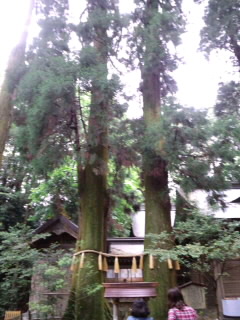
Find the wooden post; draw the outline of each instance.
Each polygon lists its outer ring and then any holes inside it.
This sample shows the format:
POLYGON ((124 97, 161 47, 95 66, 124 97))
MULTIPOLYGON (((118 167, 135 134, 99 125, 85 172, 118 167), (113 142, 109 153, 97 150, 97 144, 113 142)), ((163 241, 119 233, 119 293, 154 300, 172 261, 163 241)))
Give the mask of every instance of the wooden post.
POLYGON ((117 300, 114 300, 113 298, 113 320, 118 320, 118 304, 117 300))

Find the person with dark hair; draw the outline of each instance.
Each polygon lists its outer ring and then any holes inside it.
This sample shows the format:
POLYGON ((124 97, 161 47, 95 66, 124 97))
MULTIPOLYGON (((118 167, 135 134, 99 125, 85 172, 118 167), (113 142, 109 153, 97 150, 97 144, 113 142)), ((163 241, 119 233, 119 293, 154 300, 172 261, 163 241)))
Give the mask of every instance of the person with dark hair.
POLYGON ((131 311, 131 315, 126 319, 128 320, 155 320, 151 317, 147 317, 150 315, 150 312, 146 302, 142 299, 140 300, 138 300, 133 303, 131 311))
POLYGON ((183 296, 181 292, 178 288, 173 288, 168 291, 168 299, 169 307, 168 316, 168 320, 196 320, 198 317, 196 312, 193 308, 188 306, 185 304, 183 296))

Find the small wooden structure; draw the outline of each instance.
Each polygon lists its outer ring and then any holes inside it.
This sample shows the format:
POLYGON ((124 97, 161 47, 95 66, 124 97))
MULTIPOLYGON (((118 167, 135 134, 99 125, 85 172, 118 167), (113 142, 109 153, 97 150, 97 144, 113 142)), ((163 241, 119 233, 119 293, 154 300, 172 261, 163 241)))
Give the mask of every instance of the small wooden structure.
POLYGON ((217 263, 215 266, 215 276, 218 280, 217 281, 217 298, 220 311, 222 316, 240 317, 240 258, 229 260, 223 263, 217 263))
MULTIPOLYGON (((74 249, 78 234, 78 226, 71 221, 63 215, 60 215, 55 218, 49 220, 44 223, 38 228, 35 231, 36 234, 48 233, 48 236, 44 238, 36 240, 32 245, 34 247, 41 250, 41 249, 50 247, 53 244, 57 244, 58 248, 62 249, 66 252, 69 252, 70 249, 74 249)), ((44 287, 44 280, 42 275, 36 273, 32 276, 31 287, 31 292, 29 302, 30 307, 32 305, 47 301, 55 301, 54 309, 53 311, 55 319, 61 319, 62 316, 67 305, 68 298, 71 285, 71 273, 67 271, 65 278, 65 285, 63 289, 57 291, 52 292, 48 290, 44 287)), ((42 319, 43 315, 38 311, 32 309, 30 313, 32 320, 42 319)), ((44 263, 44 261, 38 261, 38 263, 44 263)))
POLYGON ((119 320, 119 303, 132 303, 135 299, 140 298, 149 299, 157 296, 156 288, 158 285, 158 283, 152 282, 129 282, 131 283, 125 282, 126 283, 103 283, 105 290, 104 297, 110 300, 113 306, 113 320, 119 320))
POLYGON ((33 244, 33 246, 40 249, 48 247, 53 243, 57 243, 61 249, 67 249, 74 248, 78 235, 79 229, 77 225, 63 215, 58 215, 57 217, 49 220, 43 224, 38 228, 35 231, 36 234, 48 233, 50 235, 43 239, 36 240, 33 244))
POLYGON ((206 287, 204 284, 194 282, 190 281, 180 286, 179 287, 186 303, 188 305, 194 308, 195 309, 206 309, 205 286, 206 287))

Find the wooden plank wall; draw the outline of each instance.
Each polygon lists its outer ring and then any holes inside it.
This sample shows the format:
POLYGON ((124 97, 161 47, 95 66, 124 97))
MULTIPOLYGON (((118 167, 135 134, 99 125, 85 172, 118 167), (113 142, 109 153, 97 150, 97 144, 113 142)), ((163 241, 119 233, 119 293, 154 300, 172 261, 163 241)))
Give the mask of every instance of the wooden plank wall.
POLYGON ((224 291, 224 298, 235 297, 240 297, 240 259, 235 259, 237 260, 230 260, 225 263, 224 268, 224 272, 227 274, 222 277, 224 291))

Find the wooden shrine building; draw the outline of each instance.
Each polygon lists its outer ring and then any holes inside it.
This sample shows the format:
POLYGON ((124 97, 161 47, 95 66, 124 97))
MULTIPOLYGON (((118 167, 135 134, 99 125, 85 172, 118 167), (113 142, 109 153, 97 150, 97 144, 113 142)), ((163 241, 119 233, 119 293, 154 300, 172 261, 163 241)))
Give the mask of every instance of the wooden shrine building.
MULTIPOLYGON (((97 253, 96 259, 99 261, 99 256, 106 257, 108 266, 105 272, 105 280, 104 284, 105 290, 105 297, 109 300, 113 307, 113 320, 124 319, 133 301, 137 298, 144 298, 148 299, 156 296, 157 283, 149 283, 143 282, 143 272, 142 274, 144 251, 144 237, 130 237, 128 238, 111 238, 107 239, 107 253, 97 253), (116 267, 116 260, 118 264, 116 267)), ((78 226, 62 215, 43 223, 35 232, 38 234, 47 233, 47 236, 34 242, 32 245, 38 249, 47 248, 54 244, 67 252, 70 250, 74 251, 76 241, 78 237, 78 226)), ((71 283, 71 273, 67 272, 67 276, 65 280, 66 284, 63 289, 54 292, 48 291, 41 284, 42 282, 41 275, 37 274, 33 276, 32 281, 31 292, 29 304, 32 305, 36 304, 40 301, 50 299, 55 299, 55 304, 52 316, 48 319, 61 319, 67 304, 71 283)), ((32 308, 30 316, 24 319, 40 320, 44 317, 40 313, 32 308)), ((75 253, 74 256, 83 260, 87 250, 83 253, 75 253)), ((150 259, 151 268, 153 265, 153 256, 150 259)))

